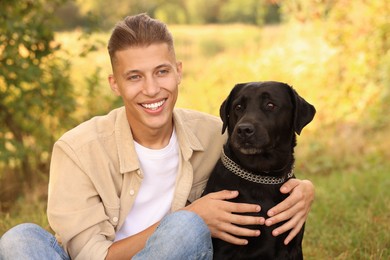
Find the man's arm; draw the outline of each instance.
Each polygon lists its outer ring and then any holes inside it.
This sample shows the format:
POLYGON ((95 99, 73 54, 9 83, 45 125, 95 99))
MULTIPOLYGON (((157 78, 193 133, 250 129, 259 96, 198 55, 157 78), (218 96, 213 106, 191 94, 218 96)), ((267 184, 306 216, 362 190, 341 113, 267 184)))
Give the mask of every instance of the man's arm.
POLYGON ((156 229, 159 223, 159 222, 140 232, 134 235, 121 240, 115 242, 109 247, 107 255, 105 259, 110 260, 114 259, 115 260, 130 259, 136 254, 143 249, 145 245, 147 240, 153 233, 156 229))

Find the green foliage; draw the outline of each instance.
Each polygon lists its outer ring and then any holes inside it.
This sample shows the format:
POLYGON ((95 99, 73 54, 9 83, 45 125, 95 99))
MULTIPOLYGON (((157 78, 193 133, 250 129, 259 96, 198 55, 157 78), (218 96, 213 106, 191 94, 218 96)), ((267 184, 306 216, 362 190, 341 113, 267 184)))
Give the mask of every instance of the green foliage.
POLYGON ((88 0, 78 0, 75 2, 70 2, 65 6, 55 11, 57 15, 62 21, 62 28, 89 27, 88 21, 92 18, 101 28, 106 29, 112 28, 117 21, 128 15, 132 15, 145 12, 152 16, 170 24, 197 24, 220 23, 242 23, 260 25, 267 23, 276 23, 280 21, 279 6, 272 1, 266 0, 244 0, 240 1, 230 0, 173 0, 167 1, 163 0, 145 1, 134 0, 122 1, 88 0))
MULTIPOLYGON (((0 20, 0 150, 0 168, 14 169, 19 175, 19 182, 33 184, 33 176, 38 176, 41 171, 47 173, 49 158, 49 152, 54 141, 62 130, 68 128, 73 119, 69 115, 74 109, 74 102, 72 94, 72 86, 69 80, 69 63, 55 56, 60 47, 54 40, 52 10, 64 1, 60 0, 47 2, 41 1, 17 0, 19 1, 1 1, 0 16, 6 18, 0 20)), ((0 175, 0 179, 5 176, 0 175)))
POLYGON ((187 22, 187 17, 185 11, 180 5, 172 3, 169 3, 162 5, 156 9, 155 14, 155 18, 159 20, 163 21, 169 24, 183 24, 187 22))
POLYGON ((264 20, 264 14, 266 10, 264 3, 264 1, 252 0, 243 0, 239 1, 229 0, 221 6, 221 9, 217 17, 219 22, 224 23, 236 23, 241 22, 239 23, 254 24, 262 24, 264 20))

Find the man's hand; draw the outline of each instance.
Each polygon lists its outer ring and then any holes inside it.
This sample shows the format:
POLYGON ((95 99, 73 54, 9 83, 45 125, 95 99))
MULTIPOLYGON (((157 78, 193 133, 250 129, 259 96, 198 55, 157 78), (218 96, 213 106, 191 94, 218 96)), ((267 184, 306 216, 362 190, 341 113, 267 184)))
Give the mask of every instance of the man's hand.
POLYGON ((308 216, 315 194, 314 186, 309 180, 289 179, 280 189, 280 191, 285 194, 290 193, 290 195, 283 201, 268 211, 266 215, 271 216, 264 222, 268 227, 279 222, 289 220, 281 226, 272 231, 273 235, 276 236, 285 232, 291 230, 289 234, 283 242, 287 244, 299 233, 308 216))
POLYGON ((205 222, 209 227, 212 237, 217 238, 236 245, 245 245, 249 242, 246 239, 238 238, 238 236, 251 237, 255 237, 260 235, 260 231, 236 226, 239 225, 260 225, 264 224, 264 218, 260 217, 238 215, 233 213, 243 213, 260 212, 261 209, 259 205, 251 204, 229 202, 225 200, 233 199, 238 196, 238 191, 228 191, 226 190, 212 193, 198 199, 183 209, 192 211, 198 214, 205 222))

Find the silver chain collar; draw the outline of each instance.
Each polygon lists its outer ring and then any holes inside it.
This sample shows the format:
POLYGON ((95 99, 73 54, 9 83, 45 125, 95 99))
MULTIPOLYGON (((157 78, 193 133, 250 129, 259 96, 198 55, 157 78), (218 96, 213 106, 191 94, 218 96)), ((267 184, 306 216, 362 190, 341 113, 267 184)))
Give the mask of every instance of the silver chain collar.
POLYGON ((242 178, 251 182, 263 184, 280 184, 285 182, 285 180, 291 178, 293 175, 293 169, 289 172, 286 179, 284 178, 280 178, 269 176, 263 176, 255 174, 251 172, 247 171, 239 166, 239 165, 229 158, 224 152, 224 150, 222 150, 221 158, 222 164, 223 162, 224 167, 236 175, 242 178))

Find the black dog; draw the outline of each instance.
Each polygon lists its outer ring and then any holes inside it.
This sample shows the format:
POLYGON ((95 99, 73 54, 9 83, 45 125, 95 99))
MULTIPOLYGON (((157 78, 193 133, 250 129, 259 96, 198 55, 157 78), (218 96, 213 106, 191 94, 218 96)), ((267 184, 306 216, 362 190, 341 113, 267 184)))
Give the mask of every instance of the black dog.
MULTIPOLYGON (((228 129, 228 141, 224 146, 221 158, 216 165, 207 184, 204 194, 226 189, 239 191, 239 196, 231 201, 259 204, 262 208, 259 215, 267 218, 266 212, 278 203, 284 200, 288 196, 281 193, 279 189, 284 182, 293 177, 294 157, 294 148, 296 144, 296 137, 295 133, 300 134, 302 130, 313 118, 315 114, 315 108, 301 97, 287 84, 273 81, 269 82, 257 82, 238 84, 233 88, 230 94, 221 106, 220 113, 223 123, 222 134, 228 129)), ((249 243, 245 246, 237 246, 218 239, 213 239, 214 253, 214 259, 303 259, 302 248, 303 230, 286 246, 283 242, 288 233, 274 237, 271 232, 276 226, 269 227, 262 225, 249 227, 250 228, 260 229, 261 233, 259 237, 248 238, 249 243)))

